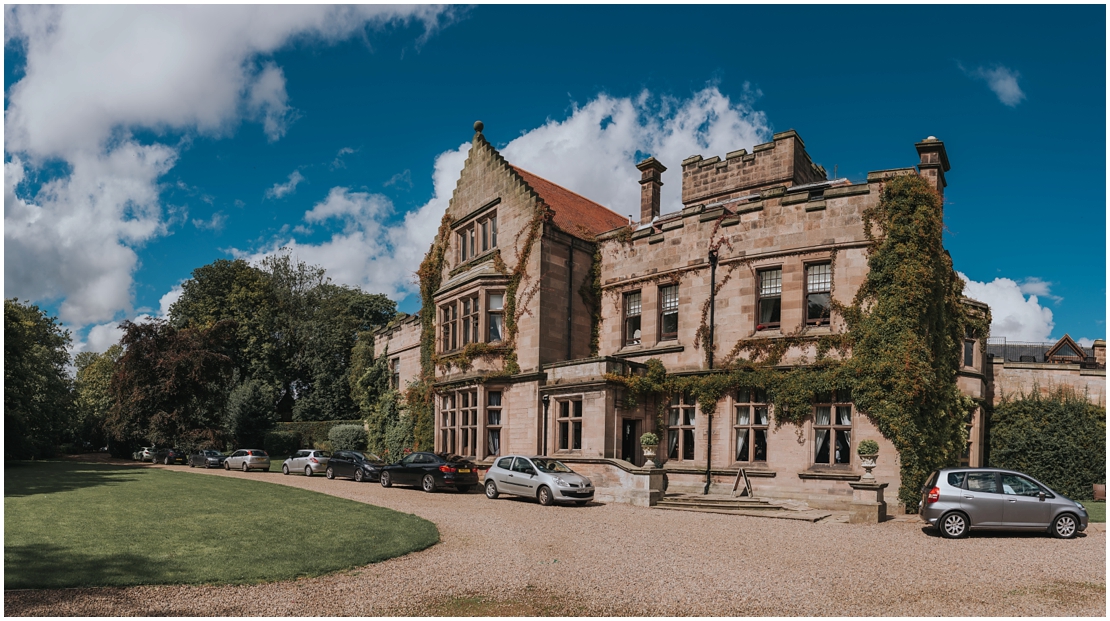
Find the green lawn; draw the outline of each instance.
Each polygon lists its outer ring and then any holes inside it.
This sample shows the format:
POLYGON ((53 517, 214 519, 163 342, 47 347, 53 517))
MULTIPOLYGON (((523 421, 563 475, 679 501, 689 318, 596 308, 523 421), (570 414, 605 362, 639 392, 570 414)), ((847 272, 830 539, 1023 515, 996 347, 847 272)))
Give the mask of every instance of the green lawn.
POLYGON ((195 474, 185 471, 51 461, 45 462, 8 462, 5 467, 4 548, 4 589, 183 583, 251 583, 317 575, 385 560, 434 545, 440 537, 434 524, 415 516, 313 492, 257 481, 195 474))
POLYGON ((1089 518, 1089 522, 1106 523, 1106 503, 1103 501, 1098 502, 1092 501, 1081 501, 1088 513, 1089 518))

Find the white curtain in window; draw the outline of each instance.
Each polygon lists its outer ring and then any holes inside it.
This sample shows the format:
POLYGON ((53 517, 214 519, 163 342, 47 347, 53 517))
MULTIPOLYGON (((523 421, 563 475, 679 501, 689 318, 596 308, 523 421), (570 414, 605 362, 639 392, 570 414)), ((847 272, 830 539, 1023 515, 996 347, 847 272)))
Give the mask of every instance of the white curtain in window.
POLYGON ((816 407, 816 425, 829 425, 831 416, 831 408, 827 406, 816 407))
POLYGON ((816 449, 815 456, 820 453, 827 438, 828 433, 828 429, 817 430, 816 437, 816 449))
POLYGON ((747 461, 747 450, 748 430, 738 430, 737 441, 736 461, 747 461))
POLYGON ((676 454, 677 445, 678 441, 678 430, 672 430, 668 435, 668 455, 672 455, 676 454))
POLYGON ((750 406, 737 406, 737 412, 736 425, 748 425, 750 420, 750 406))

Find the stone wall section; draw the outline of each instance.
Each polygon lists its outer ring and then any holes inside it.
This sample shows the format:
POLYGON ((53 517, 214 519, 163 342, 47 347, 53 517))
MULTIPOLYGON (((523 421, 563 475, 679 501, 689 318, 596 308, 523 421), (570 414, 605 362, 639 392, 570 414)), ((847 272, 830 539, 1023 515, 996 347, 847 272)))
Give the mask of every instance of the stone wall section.
POLYGON ((375 356, 380 356, 383 352, 387 352, 389 359, 399 358, 400 389, 404 390, 409 384, 419 379, 421 371, 420 349, 421 323, 419 313, 405 317, 391 325, 374 332, 374 348, 375 356))
POLYGON ((1026 363, 1005 361, 994 357, 988 365, 987 387, 991 405, 998 406, 1004 398, 1017 399, 1037 388, 1042 395, 1049 393, 1058 387, 1072 388, 1080 394, 1086 393, 1089 401, 1102 407, 1106 407, 1106 368, 1094 369, 1083 369, 1079 364, 1063 363, 1026 363))

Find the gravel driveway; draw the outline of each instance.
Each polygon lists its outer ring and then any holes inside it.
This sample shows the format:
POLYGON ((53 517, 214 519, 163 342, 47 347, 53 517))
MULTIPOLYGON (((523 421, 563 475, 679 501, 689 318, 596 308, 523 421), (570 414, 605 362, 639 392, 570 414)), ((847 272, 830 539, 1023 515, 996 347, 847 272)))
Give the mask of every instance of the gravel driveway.
POLYGON ((299 487, 416 514, 436 523, 443 541, 429 549, 378 564, 316 578, 248 586, 170 586, 5 592, 5 615, 280 616, 487 615, 726 616, 888 616, 977 615, 1105 616, 1106 548, 1105 531, 1091 531, 1070 542, 1026 534, 973 534, 969 539, 949 541, 911 521, 859 526, 825 521, 817 523, 649 509, 617 504, 547 508, 530 501, 508 498, 491 501, 480 494, 427 493, 414 489, 276 474, 191 470, 198 476, 233 476, 299 487))

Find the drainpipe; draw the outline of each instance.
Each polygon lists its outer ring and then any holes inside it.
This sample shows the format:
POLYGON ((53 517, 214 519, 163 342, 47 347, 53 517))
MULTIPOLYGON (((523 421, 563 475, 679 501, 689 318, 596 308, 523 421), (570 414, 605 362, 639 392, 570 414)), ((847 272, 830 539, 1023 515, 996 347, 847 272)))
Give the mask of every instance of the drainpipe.
MULTIPOLYGON (((715 273, 718 262, 718 254, 716 248, 710 248, 708 258, 710 263, 711 273, 710 305, 709 316, 708 357, 707 361, 709 370, 713 370, 714 342, 715 304, 715 273)), ((706 477, 703 495, 708 495, 711 481, 712 435, 712 414, 707 414, 707 463, 705 477, 706 477)))
POLYGON ((574 250, 573 239, 568 244, 568 275, 567 280, 568 284, 567 301, 567 329, 566 360, 571 360, 572 356, 572 340, 573 330, 572 317, 574 260, 573 261, 574 250))
POLYGON ((542 399, 544 415, 543 418, 543 432, 542 455, 547 456, 548 452, 547 444, 548 436, 548 415, 550 396, 545 394, 542 399))

